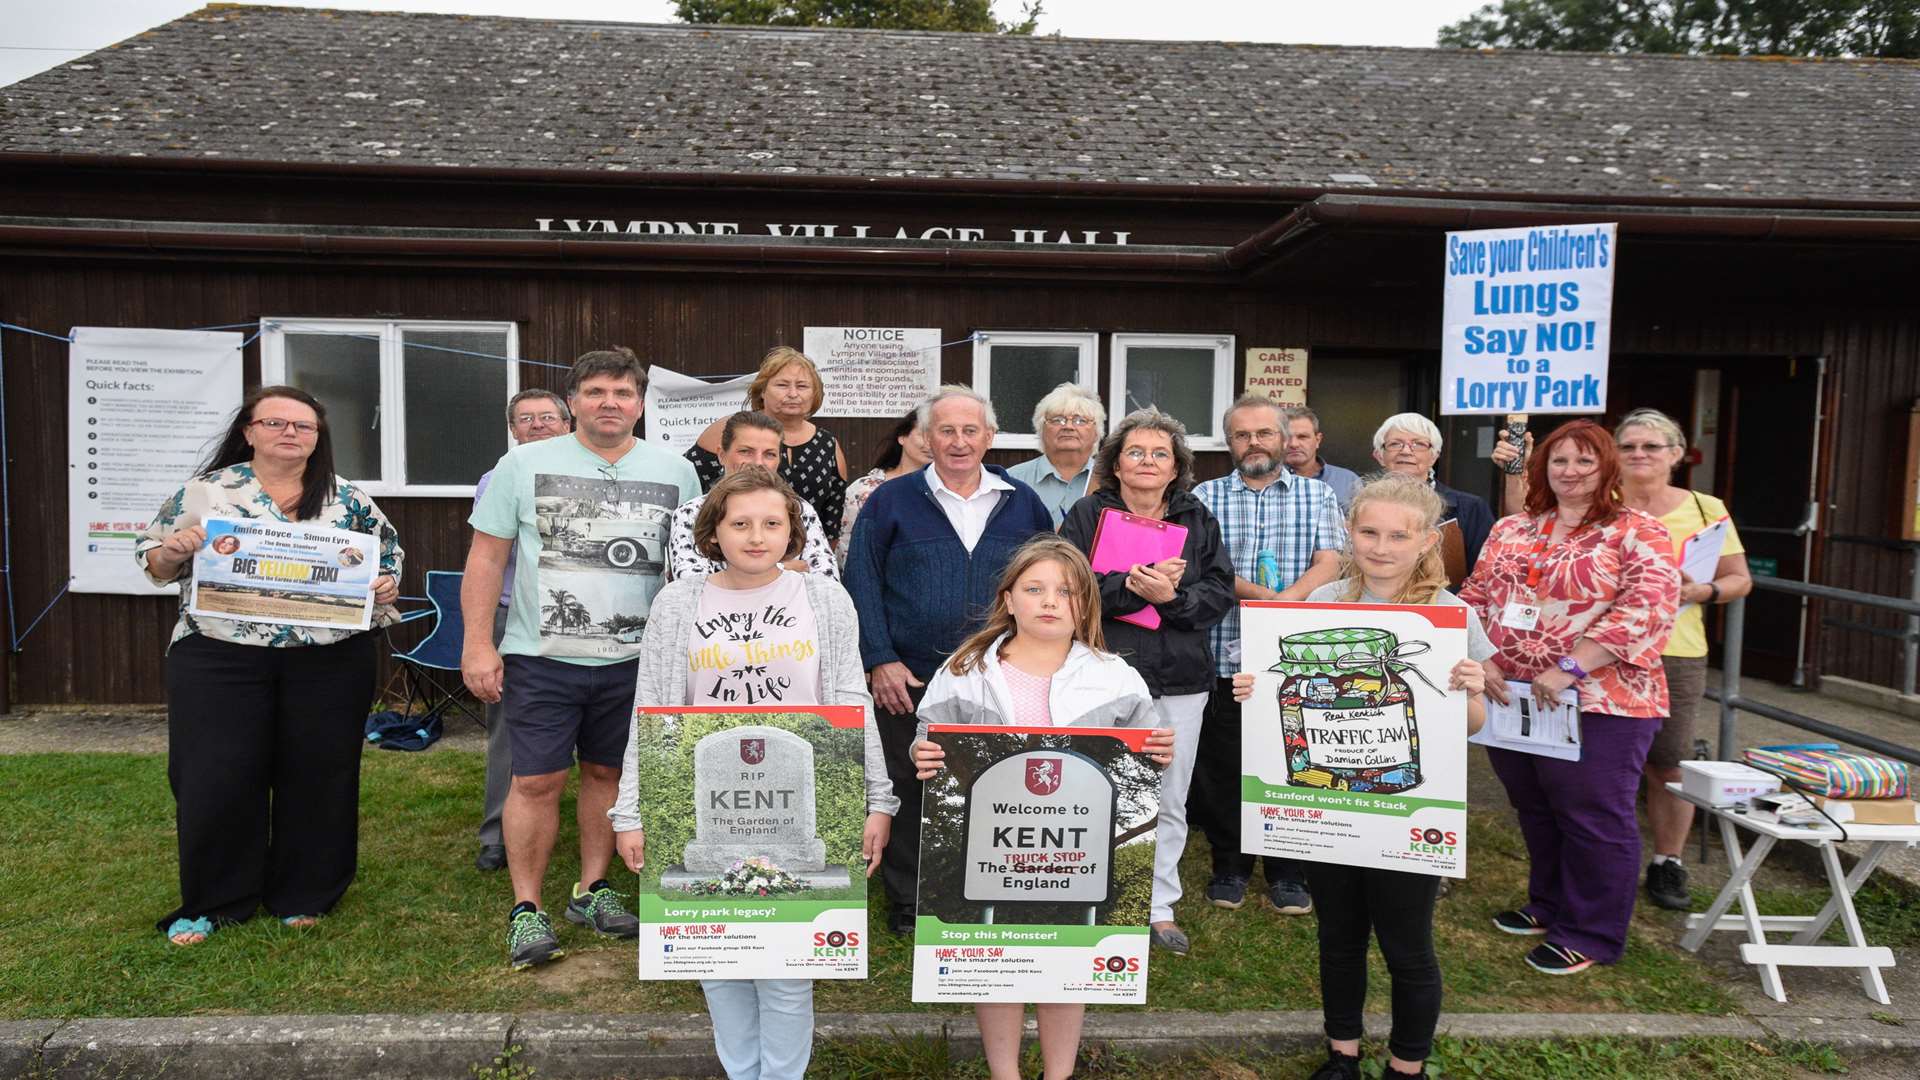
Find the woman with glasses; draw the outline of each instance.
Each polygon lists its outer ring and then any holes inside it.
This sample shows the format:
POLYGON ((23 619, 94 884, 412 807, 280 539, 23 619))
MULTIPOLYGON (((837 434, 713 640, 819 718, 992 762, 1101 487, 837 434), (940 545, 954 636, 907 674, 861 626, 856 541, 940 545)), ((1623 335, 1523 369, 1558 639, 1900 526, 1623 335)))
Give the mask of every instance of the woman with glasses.
POLYGON ((289 927, 309 927, 334 907, 355 877, 360 754, 375 681, 375 635, 370 632, 231 620, 188 614, 192 557, 207 540, 205 519, 217 517, 299 522, 367 534, 379 540, 380 572, 373 582, 374 626, 392 625, 403 556, 396 531, 371 498, 336 475, 324 406, 302 389, 267 385, 247 395, 220 444, 197 474, 161 506, 135 549, 135 558, 155 585, 181 583, 180 608, 166 657, 170 785, 176 801, 181 905, 157 926, 176 945, 197 945, 222 926, 245 921, 261 906, 289 927))
POLYGON ((1668 682, 1669 712, 1649 750, 1646 763, 1646 808, 1655 852, 1645 874, 1645 890, 1655 904, 1673 910, 1687 910, 1693 905, 1680 856, 1694 817, 1692 806, 1667 791, 1665 784, 1681 780, 1680 761, 1689 755, 1698 707, 1703 696, 1708 647, 1702 606, 1721 604, 1750 593, 1752 581, 1742 545, 1725 504, 1718 499, 1672 484, 1673 474, 1686 454, 1686 439, 1677 422, 1655 409, 1637 409, 1623 418, 1613 433, 1621 460, 1622 502, 1657 518, 1665 528, 1677 557, 1694 535, 1722 520, 1727 522, 1725 538, 1709 578, 1697 582, 1683 576, 1680 591, 1681 608, 1662 656, 1668 682))
POLYGON ((1186 531, 1179 556, 1097 575, 1106 647, 1124 658, 1144 679, 1154 702, 1154 726, 1174 731, 1174 761, 1163 775, 1155 839, 1155 862, 1150 915, 1152 941, 1176 955, 1186 955, 1191 943, 1174 919, 1173 906, 1182 896, 1178 869, 1187 841, 1187 795, 1206 704, 1216 676, 1209 631, 1234 607, 1234 573, 1217 520, 1192 493, 1195 460, 1180 421, 1152 407, 1129 413, 1100 446, 1095 469, 1100 486, 1068 510, 1059 534, 1091 558, 1106 511, 1181 526, 1186 531))
POLYGON ((1464 582, 1477 564, 1494 522, 1493 512, 1484 499, 1438 482, 1434 467, 1443 446, 1442 434, 1433 422, 1419 413, 1402 413, 1388 418, 1376 431, 1373 438, 1374 458, 1386 471, 1409 476, 1431 485, 1443 500, 1442 551, 1450 581, 1464 582))
MULTIPOLYGON (((782 423, 783 437, 778 473, 817 514, 829 544, 836 543, 842 532, 842 512, 848 472, 844 451, 833 433, 815 424, 811 418, 824 406, 825 386, 817 366, 803 353, 785 345, 768 350, 747 392, 746 410, 764 413, 782 423)), ((724 418, 708 426, 685 456, 694 464, 703 490, 709 490, 726 472, 720 456, 724 418)))
POLYGON ((1075 383, 1062 383, 1042 398, 1035 406, 1031 423, 1041 442, 1042 455, 1008 468, 1008 475, 1033 487, 1048 508, 1057 529, 1069 508, 1086 494, 1092 473, 1091 459, 1107 414, 1095 393, 1075 383))

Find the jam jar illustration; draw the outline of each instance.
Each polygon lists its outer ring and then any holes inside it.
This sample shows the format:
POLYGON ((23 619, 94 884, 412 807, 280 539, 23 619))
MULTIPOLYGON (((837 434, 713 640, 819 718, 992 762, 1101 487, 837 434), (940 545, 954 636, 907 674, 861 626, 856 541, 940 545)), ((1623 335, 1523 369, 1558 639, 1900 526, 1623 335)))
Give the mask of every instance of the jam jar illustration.
POLYGON ((1372 628, 1340 628, 1303 632, 1280 639, 1281 659, 1271 670, 1284 676, 1278 691, 1289 785, 1388 794, 1404 792, 1422 783, 1414 697, 1399 671, 1412 668, 1403 657, 1427 650, 1423 642, 1401 646, 1392 633, 1372 628))

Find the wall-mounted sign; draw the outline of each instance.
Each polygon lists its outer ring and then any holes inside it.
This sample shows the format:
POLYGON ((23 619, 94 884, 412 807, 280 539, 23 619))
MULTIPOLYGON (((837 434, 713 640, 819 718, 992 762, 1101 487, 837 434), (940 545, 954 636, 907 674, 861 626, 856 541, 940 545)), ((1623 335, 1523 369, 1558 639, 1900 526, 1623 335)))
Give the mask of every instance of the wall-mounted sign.
POLYGON ((862 327, 809 327, 804 328, 803 351, 821 369, 827 396, 816 417, 854 417, 899 418, 938 389, 941 364, 940 328, 862 327))
POLYGON ((1040 225, 1029 228, 992 227, 949 224, 902 225, 689 221, 630 219, 544 218, 535 218, 536 230, 544 232, 670 236, 721 236, 754 235, 791 238, 946 241, 962 243, 1000 243, 1071 246, 1123 246, 1132 242, 1130 230, 1072 229, 1040 225))
POLYGON ((1246 374, 1243 393, 1266 395, 1282 406, 1303 406, 1307 404, 1308 350, 1304 348, 1248 348, 1246 352, 1246 374))

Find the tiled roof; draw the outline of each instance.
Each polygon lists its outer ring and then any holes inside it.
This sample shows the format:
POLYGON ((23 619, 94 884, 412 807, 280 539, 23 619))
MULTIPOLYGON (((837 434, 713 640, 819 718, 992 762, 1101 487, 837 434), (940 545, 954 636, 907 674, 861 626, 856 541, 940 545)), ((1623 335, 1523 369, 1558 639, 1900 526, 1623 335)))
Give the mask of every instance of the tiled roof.
POLYGON ((475 17, 215 6, 0 90, 0 151, 516 168, 1053 180, 1117 183, 1389 188, 1619 197, 1914 200, 1920 187, 1920 63, 1893 61, 1809 61, 1003 37, 960 34, 646 26, 475 17))

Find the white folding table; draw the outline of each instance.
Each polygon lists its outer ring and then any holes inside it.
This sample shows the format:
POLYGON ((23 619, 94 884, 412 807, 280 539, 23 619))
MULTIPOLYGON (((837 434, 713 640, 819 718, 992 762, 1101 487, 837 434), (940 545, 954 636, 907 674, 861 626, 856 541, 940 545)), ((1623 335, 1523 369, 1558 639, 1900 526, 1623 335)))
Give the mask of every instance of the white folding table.
POLYGON ((1681 946, 1696 953, 1712 931, 1745 931, 1748 943, 1741 947, 1742 960, 1759 968, 1763 990, 1776 1001, 1787 1001, 1778 970, 1782 965, 1857 969, 1865 994, 1881 1004, 1890 1003, 1880 969, 1896 966, 1891 949, 1867 944, 1852 898, 1890 849, 1920 841, 1920 825, 1845 824, 1847 840, 1868 842, 1868 849, 1849 874, 1842 867, 1835 844, 1842 832, 1824 821, 1810 827, 1759 821, 1685 792, 1678 782, 1666 786, 1677 797, 1705 810, 1717 822, 1730 865, 1730 876, 1706 912, 1689 916, 1681 946), (1751 881, 1769 852, 1780 839, 1808 843, 1818 849, 1833 895, 1815 916, 1762 916, 1756 910, 1751 881), (1837 917, 1843 925, 1847 945, 1816 944, 1837 917), (1796 932, 1788 944, 1769 943, 1767 931, 1796 932), (1738 833, 1742 828, 1755 834, 1753 846, 1743 852, 1738 833), (1738 915, 1726 913, 1736 899, 1740 902, 1738 915))

